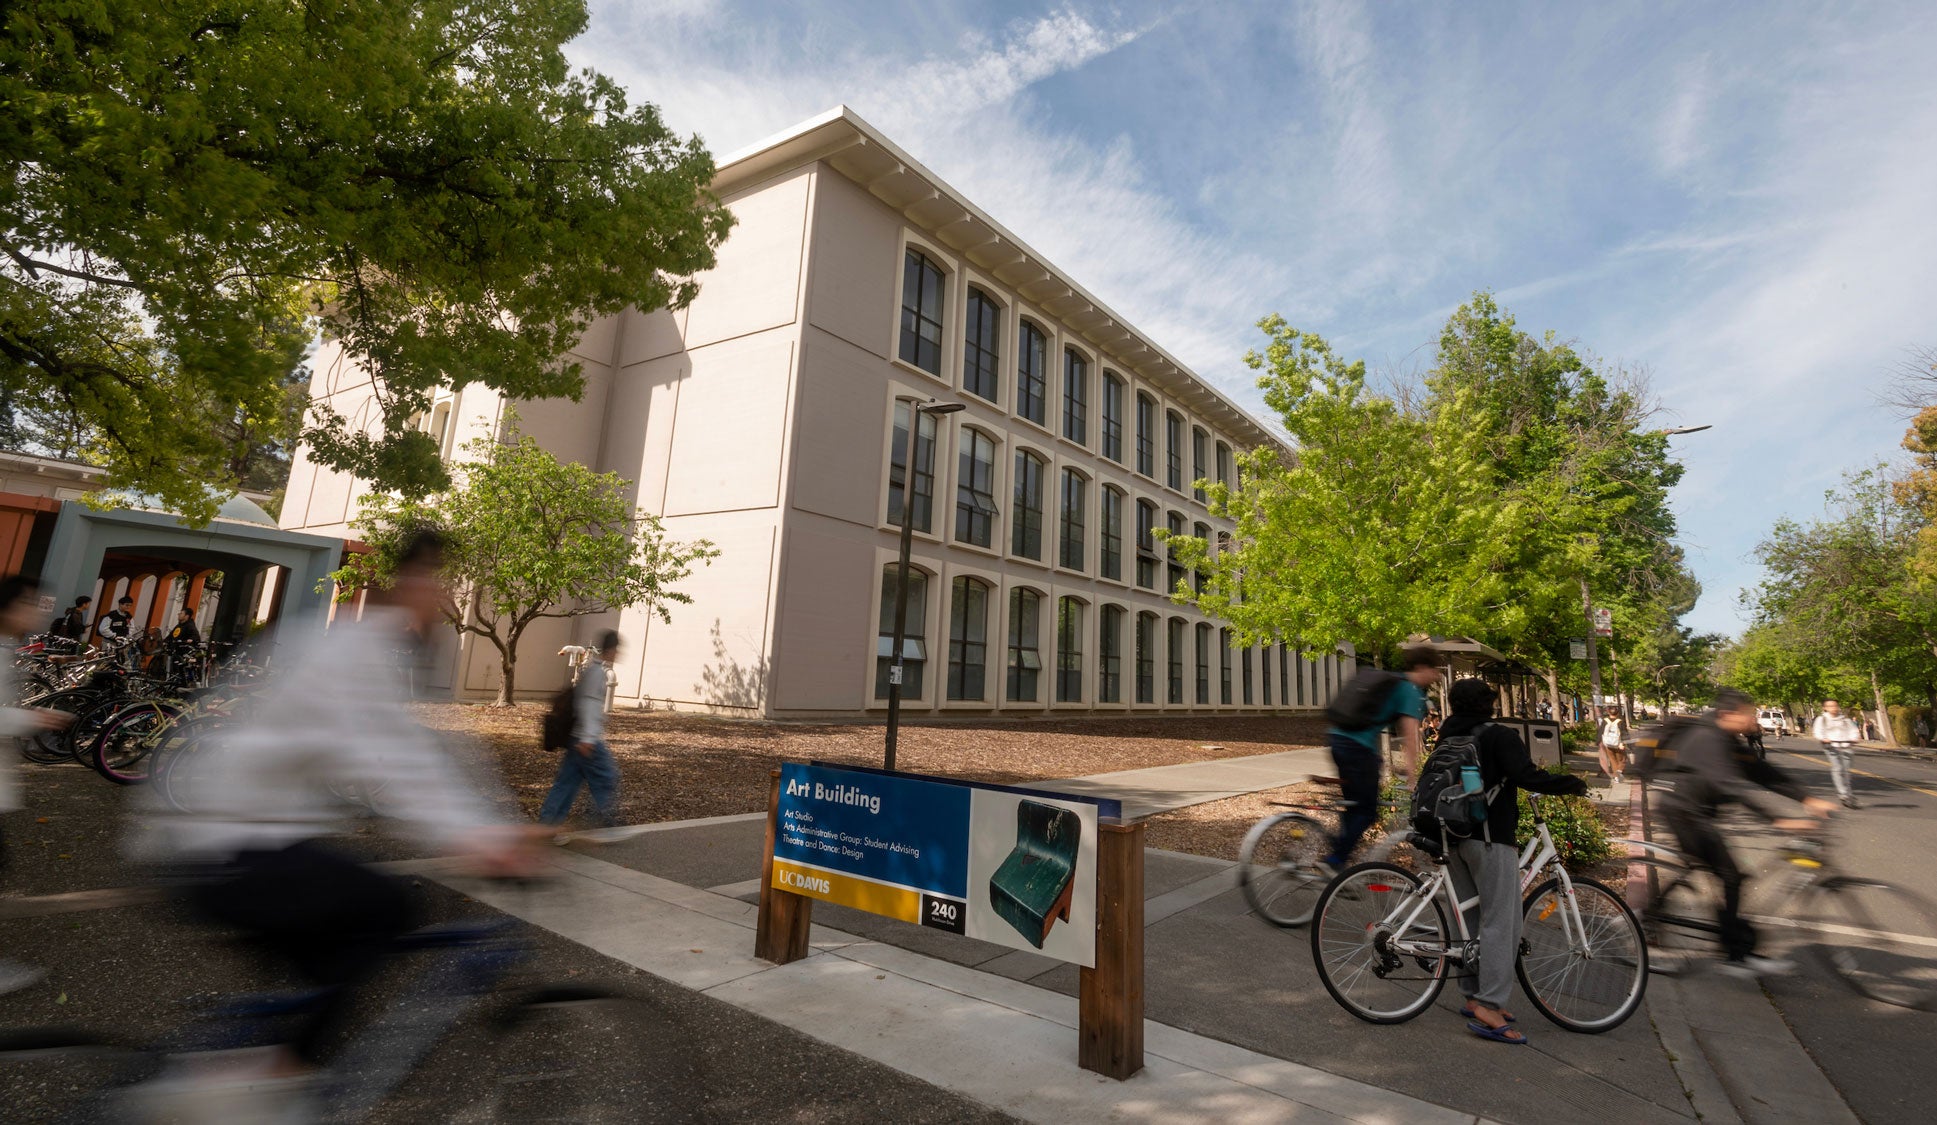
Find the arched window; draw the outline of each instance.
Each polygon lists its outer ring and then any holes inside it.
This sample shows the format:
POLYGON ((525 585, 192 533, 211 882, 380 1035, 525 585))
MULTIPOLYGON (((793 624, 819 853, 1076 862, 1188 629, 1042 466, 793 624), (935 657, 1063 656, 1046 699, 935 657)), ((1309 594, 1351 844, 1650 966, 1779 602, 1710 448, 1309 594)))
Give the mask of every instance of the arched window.
POLYGON ((1014 474, 1014 499, 1011 524, 1012 535, 1011 552, 1017 556, 1042 561, 1042 538, 1045 460, 1024 449, 1016 454, 1014 474))
MULTIPOLYGON (((924 413, 920 415, 913 469, 911 522, 914 529, 927 533, 932 530, 932 508, 934 485, 934 450, 937 419, 932 415, 924 413)), ((913 405, 906 401, 896 401, 890 456, 888 508, 887 519, 890 524, 898 527, 901 523, 904 492, 908 482, 909 423, 913 405)))
POLYGON ((1085 530, 1086 523, 1087 479, 1074 468, 1063 468, 1061 476, 1061 500, 1059 520, 1058 564, 1065 568, 1080 571, 1085 570, 1086 554, 1085 530))
POLYGON ((1184 424, 1182 416, 1173 410, 1166 413, 1166 482, 1169 488, 1180 491, 1184 488, 1183 473, 1184 449, 1184 424))
POLYGON ((1060 703, 1079 703, 1083 701, 1083 667, 1084 603, 1073 597, 1066 596, 1057 600, 1057 658, 1056 701, 1060 703))
MULTIPOLYGON (((1201 596, 1204 590, 1207 575, 1202 567, 1192 569, 1190 576, 1191 584, 1194 591, 1201 596)), ((1208 524, 1202 522, 1198 522, 1193 525, 1193 535, 1200 540, 1204 541, 1208 546, 1211 542, 1211 533, 1208 524)))
POLYGON ((964 355, 963 385, 965 391, 993 402, 999 402, 1001 306, 980 289, 970 287, 968 291, 964 355))
POLYGON ((1212 640, 1212 627, 1207 623, 1198 623, 1195 628, 1195 656, 1194 667, 1195 703, 1207 706, 1210 702, 1210 651, 1212 640))
POLYGON ((1233 704, 1233 654, 1231 631, 1227 628, 1220 628, 1218 632, 1218 641, 1220 661, 1220 703, 1224 705, 1233 704))
POLYGON ((905 255, 899 356, 902 360, 939 377, 941 370, 941 346, 943 325, 944 275, 940 267, 917 249, 909 247, 905 255))
POLYGON ((1187 628, 1184 618, 1174 617, 1167 622, 1167 699, 1170 704, 1182 704, 1184 700, 1184 653, 1187 628))
POLYGON ((1139 500, 1136 505, 1137 517, 1136 533, 1137 537, 1137 586, 1156 591, 1160 564, 1156 541, 1153 534, 1158 518, 1156 505, 1146 500, 1139 500))
POLYGON ((1063 437, 1079 444, 1087 445, 1088 362, 1073 349, 1066 349, 1063 394, 1063 437))
POLYGON ((1113 373, 1106 370, 1102 376, 1101 452, 1104 457, 1122 464, 1124 458, 1123 443, 1125 386, 1121 379, 1113 373))
POLYGON ((1140 612, 1136 620, 1135 649, 1135 702, 1142 704, 1155 703, 1155 679, 1158 615, 1151 612, 1140 612))
POLYGON ((1038 686, 1042 665, 1039 648, 1040 608, 1041 595, 1033 590, 1019 587, 1012 590, 1010 601, 1009 646, 1007 700, 1011 702, 1033 702, 1039 699, 1038 686))
POLYGON ((979 701, 986 698, 986 657, 989 584, 973 577, 957 576, 951 583, 948 683, 947 699, 959 701, 979 701))
POLYGON ((1207 464, 1209 439, 1208 433, 1201 428, 1194 427, 1192 431, 1192 462, 1193 496, 1200 504, 1206 500, 1206 491, 1196 483, 1208 477, 1209 473, 1207 464))
POLYGON ((1047 338, 1043 331, 1031 322, 1024 320, 1021 325, 1016 408, 1019 415, 1039 425, 1046 425, 1046 386, 1047 338))
POLYGON ((1271 707, 1273 703, 1272 676, 1272 645, 1268 644, 1261 645, 1259 650, 1260 666, 1259 682, 1262 695, 1262 704, 1266 707, 1271 707))
POLYGON ((1099 703, 1113 704, 1122 702, 1121 686, 1122 634, 1125 612, 1121 606, 1105 605, 1100 609, 1099 624, 1099 670, 1097 699, 1099 703))
POLYGON ((1099 573, 1103 578, 1117 580, 1122 579, 1122 544, 1124 493, 1113 487, 1105 486, 1100 493, 1100 556, 1099 573))
POLYGON ((1277 646, 1279 658, 1279 698, 1283 706, 1303 705, 1302 679, 1298 685, 1295 699, 1292 683, 1292 667, 1294 656, 1294 649, 1281 641, 1277 646))
POLYGON ((1155 480, 1156 418, 1156 403, 1149 395, 1139 392, 1136 399, 1136 472, 1155 480))
MULTIPOLYGON (((911 567, 908 573, 907 607, 902 652, 904 671, 901 695, 905 699, 918 699, 924 694, 925 645, 926 573, 911 567)), ((875 699, 889 698, 890 670, 893 664, 893 642, 898 566, 891 564, 883 569, 880 604, 875 699)))
MULTIPOLYGON (((1167 545, 1168 567, 1168 584, 1164 592, 1173 595, 1186 579, 1186 569, 1179 561, 1178 549, 1173 542, 1167 545)), ((1183 537, 1186 533, 1186 520, 1180 512, 1172 511, 1166 515, 1166 524, 1169 534, 1174 537, 1183 537)))
POLYGON ((1216 479, 1229 490, 1233 484, 1233 460, 1231 447, 1220 440, 1215 446, 1216 464, 1216 479))
POLYGON ((955 540, 986 548, 991 546, 994 520, 999 513, 994 499, 995 443, 979 430, 964 428, 961 433, 958 480, 958 497, 955 540))

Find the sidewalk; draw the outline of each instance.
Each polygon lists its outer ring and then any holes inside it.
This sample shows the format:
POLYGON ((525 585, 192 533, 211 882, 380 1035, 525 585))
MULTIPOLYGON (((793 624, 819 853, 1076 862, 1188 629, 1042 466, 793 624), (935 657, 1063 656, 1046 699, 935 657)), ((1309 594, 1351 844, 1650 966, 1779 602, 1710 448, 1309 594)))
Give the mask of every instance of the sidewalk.
POLYGON ((1285 752, 1106 773, 1070 779, 1022 783, 1017 787, 1080 795, 1116 798, 1122 802, 1124 820, 1134 820, 1193 805, 1294 784, 1335 771, 1329 751, 1322 748, 1305 748, 1285 752))

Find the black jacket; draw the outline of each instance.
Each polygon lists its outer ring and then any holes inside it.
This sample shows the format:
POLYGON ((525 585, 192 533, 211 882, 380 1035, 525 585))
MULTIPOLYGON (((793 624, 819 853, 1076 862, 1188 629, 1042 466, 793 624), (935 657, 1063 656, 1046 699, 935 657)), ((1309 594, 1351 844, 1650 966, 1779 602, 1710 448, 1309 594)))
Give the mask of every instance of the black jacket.
MULTIPOLYGON (((1511 729, 1495 725, 1481 732, 1478 740, 1482 786, 1489 789, 1498 784, 1500 788, 1488 805, 1485 838, 1490 842, 1518 846, 1517 829, 1519 815, 1518 794, 1520 790, 1553 795, 1578 795, 1586 792, 1586 784, 1577 776, 1548 773, 1534 764, 1520 736, 1511 729)), ((1455 714, 1447 718, 1440 731, 1441 739, 1469 733, 1491 717, 1455 714)))
POLYGON ((1740 738, 1723 730, 1709 717, 1704 716, 1674 740, 1675 769, 1664 778, 1673 788, 1664 800, 1704 816, 1713 815, 1722 804, 1735 803, 1769 821, 1783 815, 1759 799, 1761 790, 1772 791, 1800 802, 1808 792, 1787 774, 1767 762, 1757 761, 1740 738))

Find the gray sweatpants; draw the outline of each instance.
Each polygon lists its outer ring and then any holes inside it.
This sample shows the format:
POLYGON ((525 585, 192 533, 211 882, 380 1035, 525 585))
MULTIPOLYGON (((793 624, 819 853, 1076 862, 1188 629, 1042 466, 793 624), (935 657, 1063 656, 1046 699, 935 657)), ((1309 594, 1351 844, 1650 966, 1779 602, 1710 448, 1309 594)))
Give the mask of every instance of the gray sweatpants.
POLYGON ((1851 773, 1853 753, 1850 743, 1825 742, 1823 746, 1829 763, 1832 780, 1839 797, 1847 801, 1852 795, 1851 773))
POLYGON ((1480 954, 1477 977, 1468 975, 1462 982, 1465 998, 1496 1009, 1504 1006, 1510 997, 1521 932, 1522 910, 1519 891, 1516 848, 1507 844, 1489 844, 1479 840, 1461 840, 1448 856, 1448 871, 1462 903, 1478 894, 1481 901, 1465 913, 1468 932, 1478 934, 1480 954))

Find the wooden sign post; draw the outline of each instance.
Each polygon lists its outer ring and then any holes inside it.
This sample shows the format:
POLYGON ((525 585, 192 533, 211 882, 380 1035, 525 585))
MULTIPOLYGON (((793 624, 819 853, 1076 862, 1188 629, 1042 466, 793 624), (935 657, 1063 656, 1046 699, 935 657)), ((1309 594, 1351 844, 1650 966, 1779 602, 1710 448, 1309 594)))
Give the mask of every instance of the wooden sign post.
POLYGON ((773 886, 773 869, 776 838, 781 773, 776 768, 771 774, 768 817, 766 822, 757 921, 755 955, 777 964, 785 964, 803 958, 809 953, 812 899, 773 886))
POLYGON ((1119 1080, 1129 1078, 1144 1066, 1144 825, 1101 824, 1098 852, 1096 967, 1079 969, 1079 1063, 1081 1067, 1119 1080))

